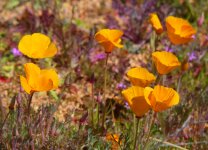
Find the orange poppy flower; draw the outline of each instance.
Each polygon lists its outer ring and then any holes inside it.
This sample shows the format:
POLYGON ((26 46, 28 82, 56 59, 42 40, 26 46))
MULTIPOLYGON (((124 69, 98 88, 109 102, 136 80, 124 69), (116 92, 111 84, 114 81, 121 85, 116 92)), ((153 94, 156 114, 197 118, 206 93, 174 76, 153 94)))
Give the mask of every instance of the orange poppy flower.
POLYGON ((180 66, 181 64, 176 56, 170 52, 162 51, 161 52, 157 51, 158 52, 153 52, 152 54, 152 58, 155 64, 157 70, 161 75, 166 74, 170 72, 174 69, 180 66))
POLYGON ((108 53, 112 52, 112 51, 115 47, 120 48, 121 48, 124 46, 120 44, 121 40, 121 36, 123 35, 123 32, 119 30, 111 29, 103 29, 101 30, 95 34, 95 38, 98 42, 100 44, 105 48, 105 52, 108 53))
POLYGON ((31 58, 45 58, 54 56, 57 52, 57 48, 55 44, 52 42, 51 42, 50 38, 43 34, 39 33, 34 33, 31 35, 26 35, 21 39, 19 43, 18 48, 23 54, 31 58))
POLYGON ((27 63, 24 65, 24 69, 25 71, 26 77, 20 76, 20 79, 21 85, 25 91, 29 94, 33 93, 31 92, 44 91, 48 91, 54 89, 56 89, 58 86, 58 76, 54 69, 45 69, 41 70, 38 66, 32 63, 27 63))
POLYGON ((163 86, 158 85, 153 88, 155 89, 153 89, 150 87, 146 87, 144 90, 144 96, 146 101, 151 107, 155 112, 160 112, 169 108, 173 106, 178 104, 179 102, 179 95, 174 89, 165 87, 163 86))
POLYGON ((152 25, 157 34, 161 34, 163 32, 163 28, 159 19, 156 13, 151 13, 150 16, 150 22, 152 25))
POLYGON ((130 69, 127 73, 127 77, 128 76, 132 84, 132 85, 144 87, 155 81, 156 77, 145 68, 139 67, 135 68, 130 69))
POLYGON ((189 22, 181 18, 179 18, 172 16, 168 16, 166 19, 166 25, 168 36, 170 40, 172 43, 177 45, 178 44, 185 44, 191 41, 196 33, 196 31, 191 25, 189 22))
POLYGON ((122 91, 122 94, 129 105, 131 109, 135 114, 138 117, 140 117, 144 115, 150 108, 149 104, 145 101, 144 94, 144 88, 142 87, 137 86, 133 86, 129 88, 122 91))
POLYGON ((111 149, 114 150, 118 150, 119 146, 120 143, 121 145, 121 141, 119 141, 119 135, 117 134, 113 134, 107 133, 106 136, 106 140, 111 142, 112 144, 112 145, 111 149))

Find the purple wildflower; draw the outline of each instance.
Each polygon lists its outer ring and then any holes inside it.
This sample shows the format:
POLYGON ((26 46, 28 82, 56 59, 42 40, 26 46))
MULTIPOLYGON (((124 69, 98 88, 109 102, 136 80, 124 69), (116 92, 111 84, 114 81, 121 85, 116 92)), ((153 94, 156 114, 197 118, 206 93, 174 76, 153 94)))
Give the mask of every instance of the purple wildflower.
POLYGON ((189 61, 193 61, 197 59, 197 56, 195 52, 190 52, 192 53, 188 53, 189 61))
POLYGON ((124 107, 127 109, 131 109, 130 108, 129 104, 125 101, 124 103, 124 107))
POLYGON ((97 58, 95 59, 101 60, 105 58, 106 56, 106 54, 104 53, 100 53, 95 56, 97 58))
POLYGON ((89 60, 93 63, 94 63, 101 60, 105 59, 106 55, 105 53, 100 53, 94 54, 92 53, 89 58, 91 59, 89 60))
POLYGON ((191 36, 192 39, 196 39, 196 36, 194 35, 191 36))
POLYGON ((165 49, 165 51, 170 52, 174 52, 174 50, 170 47, 166 46, 165 49))
POLYGON ((12 48, 11 53, 12 51, 12 53, 15 57, 22 56, 22 53, 16 48, 12 48))
POLYGON ((204 19, 204 13, 202 13, 200 17, 197 21, 197 25, 200 27, 203 25, 205 17, 204 19))
POLYGON ((120 84, 117 84, 117 89, 120 90, 127 88, 126 87, 126 85, 122 83, 118 83, 120 84))

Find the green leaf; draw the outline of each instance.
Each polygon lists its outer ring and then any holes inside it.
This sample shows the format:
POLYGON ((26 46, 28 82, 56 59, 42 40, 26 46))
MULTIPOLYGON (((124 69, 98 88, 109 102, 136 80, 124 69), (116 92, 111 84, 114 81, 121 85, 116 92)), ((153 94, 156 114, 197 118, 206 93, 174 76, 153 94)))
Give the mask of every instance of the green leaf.
POLYGON ((49 91, 49 94, 54 100, 58 100, 59 98, 56 92, 54 91, 49 91))
POLYGON ((18 0, 9 0, 7 3, 6 8, 8 9, 12 9, 18 5, 19 5, 20 1, 18 0))

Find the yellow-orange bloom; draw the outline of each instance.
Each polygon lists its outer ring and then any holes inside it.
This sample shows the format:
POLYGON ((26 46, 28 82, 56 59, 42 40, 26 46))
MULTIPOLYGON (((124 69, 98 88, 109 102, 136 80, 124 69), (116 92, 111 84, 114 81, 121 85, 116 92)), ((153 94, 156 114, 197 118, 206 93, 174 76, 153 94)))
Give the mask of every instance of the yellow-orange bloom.
POLYGON ((124 46, 120 44, 121 40, 121 36, 123 35, 123 32, 119 30, 111 29, 103 29, 99 31, 95 34, 95 38, 98 42, 100 44, 105 48, 105 52, 108 53, 112 52, 112 51, 115 47, 120 48, 121 48, 124 46))
POLYGON ((56 89, 58 86, 59 81, 58 80, 58 76, 54 69, 45 69, 41 70, 38 66, 32 63, 27 63, 24 65, 24 69, 25 71, 26 77, 20 76, 20 79, 21 85, 25 91, 29 94, 33 93, 31 92, 44 91, 48 91, 54 89, 56 89))
POLYGON ((166 74, 170 72, 174 69, 180 66, 181 64, 176 56, 170 52, 162 51, 161 52, 157 51, 158 52, 153 52, 152 55, 152 59, 154 62, 157 70, 161 75, 166 74))
POLYGON ((118 150, 119 146, 120 143, 121 145, 121 141, 119 141, 119 135, 117 134, 113 134, 107 133, 106 136, 106 140, 111 142, 112 144, 112 145, 111 149, 114 150, 118 150))
POLYGON ((151 83, 155 81, 156 77, 145 68, 139 67, 134 68, 130 69, 127 73, 127 75, 129 78, 132 84, 132 85, 144 87, 149 85, 151 83))
POLYGON ((163 28, 161 23, 156 13, 151 13, 150 16, 150 22, 152 25, 157 34, 161 34, 163 32, 163 28))
POLYGON ((178 104, 179 102, 179 95, 174 89, 165 87, 163 86, 158 85, 153 88, 155 89, 153 89, 150 87, 146 87, 144 90, 144 96, 146 101, 151 107, 155 112, 160 112, 169 108, 173 106, 178 104))
POLYGON ((133 86, 129 88, 122 91, 122 94, 129 105, 131 109, 135 114, 138 117, 140 117, 144 115, 150 108, 149 104, 145 101, 144 94, 144 88, 142 87, 137 86, 133 86))
POLYGON ((39 33, 35 33, 31 35, 26 35, 21 39, 19 43, 18 48, 23 54, 31 58, 45 58, 54 56, 57 52, 57 48, 55 44, 52 42, 51 42, 50 38, 43 34, 39 33))
POLYGON ((181 18, 179 18, 172 16, 168 16, 166 19, 166 25, 168 36, 170 40, 172 43, 177 45, 178 44, 185 44, 191 41, 192 40, 193 40, 195 33, 196 35, 196 30, 193 28, 189 22, 181 18))

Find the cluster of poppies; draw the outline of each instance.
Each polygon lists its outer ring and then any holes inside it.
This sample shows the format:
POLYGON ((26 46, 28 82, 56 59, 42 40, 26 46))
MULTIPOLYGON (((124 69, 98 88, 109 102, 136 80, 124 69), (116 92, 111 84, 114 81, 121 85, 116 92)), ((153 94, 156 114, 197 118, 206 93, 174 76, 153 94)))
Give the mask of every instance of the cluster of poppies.
MULTIPOLYGON (((29 94, 40 91, 48 91, 57 88, 59 83, 58 75, 54 69, 40 69, 36 64, 32 63, 26 63, 25 65, 24 63, 25 77, 20 75, 20 79, 21 85, 25 91, 29 94)), ((56 45, 52 42, 51 42, 50 38, 43 34, 39 33, 35 33, 31 35, 26 35, 21 39, 19 43, 18 48, 22 53, 30 58, 35 59, 39 59, 43 58, 52 57, 57 53, 57 49, 56 45)))
MULTIPOLYGON (((178 104, 179 100, 179 96, 177 92, 171 88, 164 87, 160 85, 155 86, 153 90, 151 87, 147 87, 148 85, 156 80, 156 77, 146 69, 141 67, 136 67, 138 68, 133 68, 128 71, 127 75, 129 78, 133 86, 123 91, 122 92, 122 93, 127 101, 133 112, 139 117, 143 116, 152 106, 152 109, 158 112, 174 105, 178 104)), ((160 74, 166 74, 173 70, 175 68, 181 65, 180 64, 180 63, 175 55, 169 52, 164 51, 160 52, 156 52, 152 53, 152 58, 154 62, 159 73, 160 74)), ((106 53, 110 53, 115 47, 119 48, 123 46, 120 44, 121 40, 122 32, 118 30, 103 29, 97 33, 96 32, 95 38, 105 49, 106 53)))
MULTIPOLYGON (((154 88, 148 87, 151 83, 155 82, 156 77, 146 69, 141 67, 137 67, 129 70, 127 75, 132 85, 132 87, 122 91, 122 93, 132 110, 136 115, 136 116, 140 117, 144 115, 151 107, 155 112, 159 112, 167 109, 179 103, 179 95, 174 89, 162 86, 156 82, 154 88)), ((168 16, 166 19, 166 23, 167 33, 168 37, 172 44, 178 45, 181 44, 185 44, 189 42, 194 39, 194 35, 196 31, 186 20, 172 16, 168 16)), ((164 51, 157 51, 152 53, 152 60, 154 63, 157 70, 159 76, 170 73, 173 70, 181 65, 178 59, 173 53, 164 51)), ((156 33, 159 35, 164 31, 163 27, 156 13, 150 14, 150 21, 156 33)))
MULTIPOLYGON (((172 16, 168 16, 165 20, 165 21, 167 32, 168 37, 171 42, 176 45, 185 44, 189 42, 194 39, 196 32, 196 31, 191 25, 189 22, 181 18, 176 17, 172 16)), ((163 33, 164 29, 156 13, 152 13, 150 16, 150 22, 152 25, 157 34, 159 34, 163 33)))
MULTIPOLYGON (((130 69, 127 73, 127 75, 132 85, 132 86, 127 89, 123 90, 122 93, 132 110, 138 117, 143 116, 151 107, 155 112, 159 112, 164 110, 179 103, 179 95, 174 89, 166 87, 159 85, 154 74, 150 73, 146 68, 137 67, 130 69), (153 88, 149 87, 153 82, 155 86, 153 88)), ((58 87, 59 82, 57 72, 53 69, 40 69, 36 64, 30 63, 24 64, 25 76, 20 76, 21 85, 25 91, 29 94, 39 91, 46 91, 54 89, 58 87)), ((46 35, 39 33, 35 33, 31 35, 25 35, 20 41, 18 47, 22 53, 30 58, 39 59, 49 57, 53 57, 57 52, 57 48, 55 44, 46 35)), ((192 40, 196 31, 187 21, 176 17, 170 16, 166 18, 166 23, 167 33, 170 40, 173 44, 184 44, 192 40)), ((170 73, 173 70, 181 65, 178 59, 173 53, 164 51, 156 51, 152 53, 152 60, 154 63, 157 70, 159 76, 170 73)), ((119 30, 111 29, 102 29, 95 34, 95 38, 104 48, 106 53, 111 53, 114 48, 122 48, 121 39, 123 32, 119 30)), ((150 16, 150 22, 154 29, 157 34, 161 34, 164 30, 157 15, 153 13, 150 16)))
MULTIPOLYGON (((128 103, 131 109, 137 117, 141 117, 152 108, 156 112, 160 112, 169 108, 179 103, 179 95, 174 89, 166 87, 160 84, 156 81, 156 77, 145 68, 139 67, 130 69, 127 73, 127 75, 132 85, 132 86, 127 89, 123 90, 122 93, 125 99, 128 103), (148 86, 154 82, 154 87, 152 88, 148 86)), ((178 45, 181 44, 185 44, 189 42, 194 39, 194 35, 197 31, 184 19, 171 16, 166 17, 166 25, 168 37, 172 44, 178 45)), ((156 69, 158 73, 158 77, 169 73, 173 70, 181 65, 178 59, 173 53, 165 51, 156 51, 152 53, 152 61, 154 62, 156 69)), ((95 38, 98 42, 100 44, 104 47, 106 53, 110 53, 115 48, 122 48, 121 41, 121 37, 124 33, 122 31, 118 30, 103 29, 96 33, 95 38)), ((156 13, 150 14, 150 21, 156 33, 159 35, 163 33, 164 29, 156 13)))
MULTIPOLYGON (((156 83, 156 85, 152 88, 148 86, 152 83, 156 81, 156 77, 145 68, 139 67, 135 68, 131 68, 127 73, 128 78, 129 78, 132 85, 132 86, 127 89, 123 90, 122 93, 132 110, 136 115, 137 117, 141 117, 152 108, 155 112, 159 112, 179 103, 179 95, 175 90, 171 88, 165 87, 156 83)), ((168 64, 162 64, 162 62, 159 57, 157 61, 156 59, 156 64, 161 62, 160 66, 171 70, 175 68, 174 67, 172 68, 168 66, 165 66, 168 64)), ((164 52, 168 54, 169 56, 169 52, 164 52)), ((152 54, 159 53, 157 52, 156 52, 152 54)), ((178 64, 180 64, 179 61, 178 64)), ((163 52, 158 52, 161 53, 163 52)))

